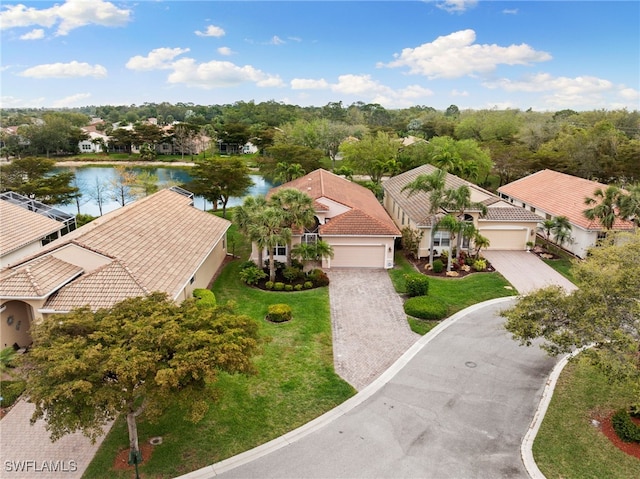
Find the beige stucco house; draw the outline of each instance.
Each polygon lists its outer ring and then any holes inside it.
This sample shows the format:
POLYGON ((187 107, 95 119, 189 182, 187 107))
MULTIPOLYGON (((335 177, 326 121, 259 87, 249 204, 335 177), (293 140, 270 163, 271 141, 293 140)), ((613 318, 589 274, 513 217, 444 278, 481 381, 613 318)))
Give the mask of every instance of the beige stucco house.
MULTIPOLYGON (((341 268, 345 267, 368 268, 392 268, 394 264, 394 239, 400 236, 400 232, 387 213, 371 191, 364 187, 323 169, 318 169, 302 177, 272 189, 270 195, 282 188, 295 188, 309 195, 314 201, 316 225, 293 236, 293 245, 306 241, 314 241, 319 238, 331 245, 335 256, 323 260, 322 268, 341 268)), ((275 260, 283 262, 286 260, 286 245, 276 248, 275 260)), ((252 258, 257 260, 257 252, 253 251, 252 258)))
MULTIPOLYGON (((604 227, 597 221, 591 221, 584 216, 583 211, 590 207, 585 204, 586 197, 593 198, 594 192, 598 188, 605 190, 608 186, 601 183, 551 170, 545 169, 510 183, 499 188, 498 192, 501 198, 513 204, 528 210, 540 216, 542 220, 564 216, 568 218, 572 227, 570 240, 562 245, 567 249, 580 258, 584 258, 589 248, 595 245, 599 239, 605 235, 604 227)), ((613 231, 633 231, 633 223, 616 218, 613 227, 613 231)))
POLYGON ((226 234, 231 222, 194 208, 192 194, 176 188, 163 190, 105 215, 53 242, 40 251, 0 270, 0 347, 13 346, 24 347, 30 344, 29 326, 34 322, 42 320, 55 313, 66 313, 75 308, 87 306, 94 310, 109 307, 126 298, 145 295, 156 290, 164 292, 178 303, 190 297, 195 288, 206 288, 221 265, 227 254, 226 234))
MULTIPOLYGON (((465 220, 473 223, 479 233, 491 241, 488 249, 499 250, 526 250, 528 242, 534 242, 538 223, 541 219, 532 212, 515 206, 484 189, 447 172, 445 183, 445 189, 454 189, 464 185, 469 186, 472 202, 484 204, 488 213, 482 215, 480 209, 471 209, 467 211, 465 220)), ((383 182, 384 196, 384 206, 400 229, 407 227, 424 233, 418 249, 419 258, 429 256, 432 220, 428 193, 403 191, 405 186, 420 176, 433 174, 438 168, 427 164, 393 177, 383 182)), ((449 232, 445 230, 435 231, 434 251, 437 255, 444 250, 449 251, 451 248, 449 232)), ((449 213, 443 209, 438 214, 442 216, 449 213)))

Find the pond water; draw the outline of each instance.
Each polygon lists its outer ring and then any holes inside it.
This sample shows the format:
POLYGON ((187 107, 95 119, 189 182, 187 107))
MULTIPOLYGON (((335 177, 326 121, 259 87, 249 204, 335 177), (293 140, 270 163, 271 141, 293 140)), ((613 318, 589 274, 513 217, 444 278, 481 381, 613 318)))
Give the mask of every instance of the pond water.
MULTIPOLYGON (((75 171, 76 181, 82 195, 80 203, 80 213, 99 217, 100 211, 95 201, 91 199, 91 192, 95 190, 97 181, 108 186, 110 180, 116 177, 115 169, 111 167, 93 166, 84 166, 80 167, 57 167, 54 172, 75 171)), ((158 185, 175 184, 179 186, 188 183, 191 179, 189 168, 171 167, 147 167, 141 168, 133 167, 131 168, 135 173, 147 172, 158 177, 158 185)), ((249 191, 247 196, 257 196, 266 194, 274 185, 259 175, 250 175, 254 185, 249 191)), ((103 205, 103 214, 112 211, 120 207, 118 202, 110 198, 107 191, 103 205)), ((212 209, 211 202, 205 202, 204 198, 197 195, 194 199, 194 207, 201 209, 212 209)), ((73 214, 78 214, 78 209, 75 203, 67 205, 54 205, 61 210, 73 214)), ((244 198, 231 197, 226 207, 241 205, 244 198)))

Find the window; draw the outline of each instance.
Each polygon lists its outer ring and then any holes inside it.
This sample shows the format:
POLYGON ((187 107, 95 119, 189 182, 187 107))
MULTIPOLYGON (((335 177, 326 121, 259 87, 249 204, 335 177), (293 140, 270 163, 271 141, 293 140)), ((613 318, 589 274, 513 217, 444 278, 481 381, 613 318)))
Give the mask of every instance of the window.
POLYGON ((276 256, 286 256, 286 246, 280 245, 276 245, 276 246, 273 250, 273 254, 276 256))
POLYGON ((532 206, 530 207, 530 211, 534 213, 536 212, 536 208, 532 206))
POLYGON ((450 243, 450 235, 449 231, 436 231, 434 237, 434 247, 449 247, 450 243))
POLYGON ((191 277, 190 280, 190 284, 193 284, 195 280, 195 275, 191 277))
POLYGON ((402 216, 402 225, 406 224, 405 223, 405 215, 403 211, 402 216))

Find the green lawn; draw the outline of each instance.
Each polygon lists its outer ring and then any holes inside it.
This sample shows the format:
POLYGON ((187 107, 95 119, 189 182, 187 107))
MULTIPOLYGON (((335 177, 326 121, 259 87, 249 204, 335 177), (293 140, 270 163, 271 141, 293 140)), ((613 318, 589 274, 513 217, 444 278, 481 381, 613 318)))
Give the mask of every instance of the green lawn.
POLYGON ((575 259, 567 257, 563 257, 556 259, 543 259, 544 262, 558 272, 568 279, 574 283, 575 279, 572 274, 571 269, 574 261, 576 261, 575 259))
POLYGON ((539 468, 548 479, 572 478, 589 479, 634 479, 640 477, 640 460, 626 454, 618 449, 596 428, 591 423, 591 419, 617 409, 627 407, 634 400, 629 393, 625 394, 620 387, 612 386, 601 373, 583 359, 572 362, 564 369, 557 384, 551 403, 534 443, 533 448, 534 457, 539 468))
MULTIPOLYGON (((211 394, 220 396, 217 402, 212 401, 210 411, 201 422, 195 425, 185 420, 179 404, 169 405, 168 410, 155 425, 141 420, 139 427, 141 442, 155 436, 163 436, 163 445, 157 446, 151 460, 142 464, 140 470, 143 477, 165 478, 176 476, 222 460, 268 441, 304 424, 343 402, 356 392, 351 386, 336 375, 333 368, 332 339, 328 293, 328 288, 289 293, 265 292, 242 285, 237 279, 240 260, 228 264, 212 287, 219 302, 235 301, 239 313, 248 315, 259 323, 264 343, 262 354, 254 359, 259 373, 251 377, 222 375, 211 394), (274 303, 287 303, 292 307, 294 319, 290 322, 275 325, 264 321, 268 305, 274 303)), ((116 453, 128 445, 126 426, 120 418, 103 444, 84 477, 91 478, 131 478, 131 471, 117 472, 111 469, 116 453)))

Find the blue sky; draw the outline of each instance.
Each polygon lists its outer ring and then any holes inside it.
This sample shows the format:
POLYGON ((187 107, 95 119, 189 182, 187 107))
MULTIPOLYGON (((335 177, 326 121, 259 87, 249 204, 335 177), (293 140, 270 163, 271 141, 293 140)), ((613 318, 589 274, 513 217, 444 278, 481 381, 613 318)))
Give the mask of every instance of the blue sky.
POLYGON ((114 0, 2 1, 0 8, 1 47, 0 106, 5 107, 67 107, 177 102, 211 105, 248 101, 274 101, 305 106, 342 101, 346 107, 354 102, 378 103, 389 109, 425 105, 443 110, 453 103, 462 109, 516 108, 540 111, 640 108, 640 1, 480 1, 472 0, 416 1, 169 1, 158 0, 118 1, 114 0))

